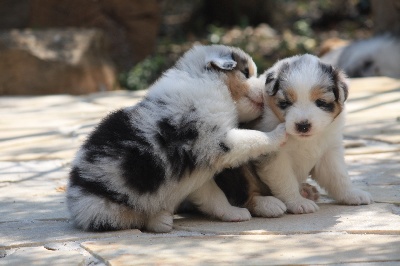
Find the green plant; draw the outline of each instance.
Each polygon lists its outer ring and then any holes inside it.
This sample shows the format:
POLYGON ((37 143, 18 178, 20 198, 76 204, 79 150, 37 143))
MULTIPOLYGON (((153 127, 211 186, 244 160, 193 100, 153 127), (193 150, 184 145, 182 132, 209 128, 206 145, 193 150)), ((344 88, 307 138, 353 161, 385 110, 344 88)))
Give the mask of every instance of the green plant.
POLYGON ((130 71, 126 73, 122 73, 120 76, 120 85, 130 90, 138 90, 147 89, 151 83, 153 83, 162 73, 168 66, 164 55, 154 55, 148 57, 133 67, 130 71))

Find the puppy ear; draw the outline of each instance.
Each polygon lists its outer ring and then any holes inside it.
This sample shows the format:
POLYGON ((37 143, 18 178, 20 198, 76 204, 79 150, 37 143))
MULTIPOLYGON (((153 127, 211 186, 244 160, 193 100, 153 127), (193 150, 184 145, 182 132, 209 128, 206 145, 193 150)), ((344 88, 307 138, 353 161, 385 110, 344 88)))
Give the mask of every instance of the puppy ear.
POLYGON ((348 96, 348 80, 345 74, 342 70, 338 69, 334 69, 335 82, 336 84, 335 85, 334 92, 336 100, 337 101, 342 104, 347 100, 348 96))
POLYGON ((332 87, 332 91, 333 91, 335 97, 335 101, 343 105, 346 100, 348 96, 348 82, 347 78, 345 74, 342 70, 335 68, 331 65, 320 62, 320 66, 324 73, 325 73, 329 75, 334 84, 332 87))
POLYGON ((266 82, 265 80, 266 91, 268 95, 272 96, 276 95, 276 94, 280 88, 280 82, 281 76, 285 74, 288 71, 289 67, 289 63, 287 62, 278 62, 278 68, 274 67, 266 71, 265 76, 266 74, 266 82))
POLYGON ((276 73, 273 71, 267 71, 265 75, 266 75, 266 79, 265 84, 266 91, 268 95, 273 96, 276 94, 279 89, 279 81, 277 77, 276 78, 276 73))
POLYGON ((206 60, 206 65, 207 69, 211 69, 212 68, 219 70, 233 70, 237 64, 237 62, 233 60, 232 56, 230 55, 223 55, 213 54, 208 56, 206 60))

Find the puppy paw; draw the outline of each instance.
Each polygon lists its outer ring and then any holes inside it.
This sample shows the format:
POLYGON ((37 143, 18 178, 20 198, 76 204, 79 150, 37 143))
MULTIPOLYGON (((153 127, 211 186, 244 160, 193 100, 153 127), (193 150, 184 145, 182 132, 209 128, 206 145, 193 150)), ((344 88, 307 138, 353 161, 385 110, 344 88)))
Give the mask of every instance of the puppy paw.
POLYGON ((163 211, 150 218, 149 219, 146 225, 146 229, 149 231, 157 233, 164 233, 169 232, 172 230, 173 226, 173 218, 172 214, 166 211, 163 211))
POLYGON ((281 216, 285 213, 287 209, 285 204, 280 200, 279 199, 272 196, 254 196, 252 204, 251 202, 252 207, 250 209, 251 213, 255 216, 270 218, 280 217, 281 216))
POLYGON ((284 123, 280 123, 272 132, 269 133, 272 134, 272 138, 275 144, 276 142, 279 148, 280 147, 284 145, 286 143, 287 139, 286 127, 284 123))
POLYGON ((290 202, 286 204, 288 211, 289 212, 295 214, 303 214, 316 212, 319 208, 317 204, 313 201, 305 198, 302 198, 294 202, 290 202))
POLYGON ((341 202, 340 203, 348 205, 367 205, 373 203, 372 197, 371 197, 370 193, 364 191, 359 189, 353 189, 349 191, 343 199, 339 200, 341 202))
POLYGON ((232 206, 227 210, 225 210, 225 212, 221 215, 217 217, 223 221, 232 222, 234 222, 247 221, 251 219, 251 215, 249 211, 245 208, 241 208, 232 206))
POLYGON ((301 196, 307 199, 315 201, 319 200, 320 194, 315 186, 313 186, 307 183, 302 183, 301 185, 300 192, 301 196))

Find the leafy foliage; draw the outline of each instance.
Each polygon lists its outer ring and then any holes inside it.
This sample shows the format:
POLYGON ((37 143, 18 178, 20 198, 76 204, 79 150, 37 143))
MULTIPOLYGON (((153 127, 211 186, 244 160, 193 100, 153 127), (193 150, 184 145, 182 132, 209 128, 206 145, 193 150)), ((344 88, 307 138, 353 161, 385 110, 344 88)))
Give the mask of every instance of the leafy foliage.
MULTIPOLYGON (((164 12, 164 16, 170 15, 174 18, 180 16, 187 19, 186 23, 182 22, 179 27, 175 23, 169 27, 164 22, 155 53, 136 65, 129 73, 121 73, 120 78, 121 86, 131 90, 147 89, 166 69, 172 66, 179 57, 196 43, 207 44, 221 44, 240 47, 251 55, 258 67, 260 74, 278 60, 290 56, 303 53, 318 54, 321 43, 329 38, 340 38, 346 40, 368 37, 371 33, 372 22, 368 16, 357 13, 357 7, 358 1, 354 0, 348 1, 339 1, 327 0, 319 1, 313 0, 285 1, 269 0, 262 4, 265 8, 272 4, 280 10, 269 19, 270 24, 264 23, 250 26, 251 17, 236 14, 236 20, 233 25, 220 24, 219 20, 211 21, 207 14, 196 12, 196 7, 201 7, 202 3, 215 3, 210 0, 188 2, 183 0, 178 0, 179 6, 174 0, 165 0, 167 8, 164 12)), ((240 11, 239 2, 235 1, 235 10, 240 11)), ((258 10, 258 14, 263 13, 258 10)))

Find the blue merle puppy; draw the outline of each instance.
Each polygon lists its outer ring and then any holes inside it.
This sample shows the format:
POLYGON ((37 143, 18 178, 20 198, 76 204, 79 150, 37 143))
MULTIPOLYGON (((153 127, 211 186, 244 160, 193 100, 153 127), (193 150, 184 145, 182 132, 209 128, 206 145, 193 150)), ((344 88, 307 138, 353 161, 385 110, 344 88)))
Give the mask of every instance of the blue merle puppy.
POLYGON ((156 232, 167 232, 172 230, 174 213, 179 204, 186 198, 194 204, 203 212, 224 221, 241 221, 248 220, 252 217, 247 209, 232 206, 213 179, 214 175, 225 168, 235 166, 266 153, 277 150, 286 139, 285 127, 281 125, 269 134, 254 130, 238 129, 238 123, 255 119, 262 114, 263 106, 262 90, 265 85, 256 78, 257 69, 251 57, 240 49, 219 45, 212 46, 196 46, 189 51, 149 89, 147 96, 137 105, 118 110, 105 117, 87 139, 78 152, 72 166, 67 193, 67 204, 73 220, 77 226, 86 230, 103 231, 136 228, 156 232))

